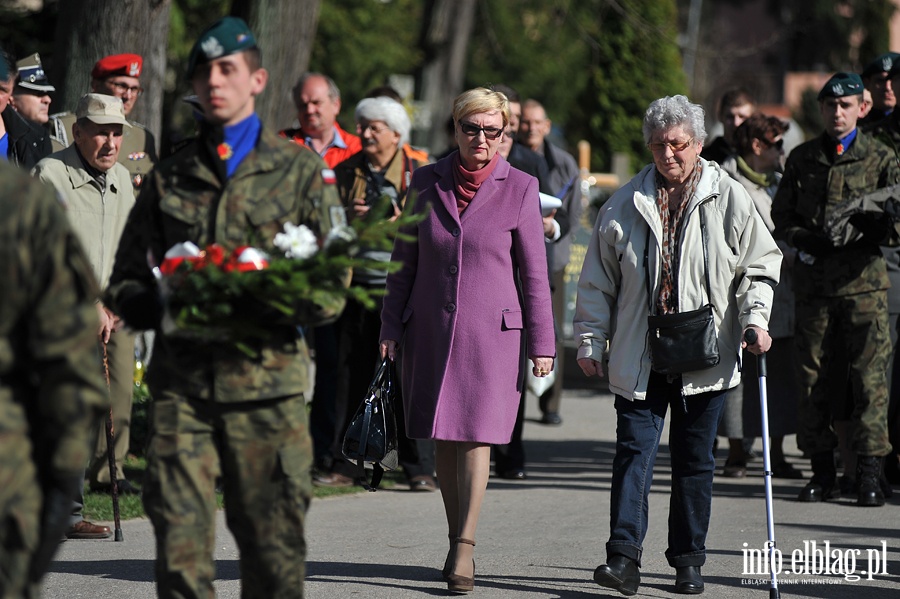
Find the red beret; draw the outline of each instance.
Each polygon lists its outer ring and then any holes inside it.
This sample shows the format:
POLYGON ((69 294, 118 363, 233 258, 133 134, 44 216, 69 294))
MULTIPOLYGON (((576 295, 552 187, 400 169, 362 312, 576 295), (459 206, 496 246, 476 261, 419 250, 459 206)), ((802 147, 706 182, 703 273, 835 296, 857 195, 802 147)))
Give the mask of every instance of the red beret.
POLYGON ((98 61, 94 66, 91 73, 92 78, 97 79, 104 79, 109 77, 122 75, 134 77, 139 77, 142 69, 142 57, 135 54, 119 54, 105 57, 98 61))

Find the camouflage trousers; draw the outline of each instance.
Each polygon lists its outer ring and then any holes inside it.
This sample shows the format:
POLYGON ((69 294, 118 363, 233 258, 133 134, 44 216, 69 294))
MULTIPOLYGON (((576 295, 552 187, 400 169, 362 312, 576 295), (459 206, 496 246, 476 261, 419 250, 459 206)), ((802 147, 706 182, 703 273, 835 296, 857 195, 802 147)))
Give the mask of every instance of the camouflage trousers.
POLYGON ((0 425, 0 442, 3 448, 0 464, 0 596, 4 599, 17 599, 37 596, 36 590, 29 586, 29 568, 33 554, 37 547, 40 528, 42 494, 37 479, 37 472, 31 456, 31 442, 25 433, 6 430, 7 421, 0 425))
POLYGON ((816 297, 797 294, 795 341, 797 345, 796 368, 800 390, 797 439, 799 448, 810 454, 832 451, 837 445, 837 438, 832 427, 832 402, 828 386, 842 384, 826 374, 834 364, 849 361, 849 388, 852 394, 852 411, 850 419, 852 427, 851 448, 860 455, 885 456, 890 450, 887 429, 887 415, 888 395, 886 375, 891 348, 886 291, 882 290, 839 297, 816 297))
POLYGON ((156 579, 159 598, 213 598, 216 505, 215 482, 221 474, 227 524, 240 548, 241 598, 278 599, 302 597, 305 572, 304 522, 312 491, 310 476, 312 453, 305 406, 302 396, 234 404, 202 401, 164 392, 154 395, 147 470, 143 490, 143 503, 154 527, 157 544, 156 579))

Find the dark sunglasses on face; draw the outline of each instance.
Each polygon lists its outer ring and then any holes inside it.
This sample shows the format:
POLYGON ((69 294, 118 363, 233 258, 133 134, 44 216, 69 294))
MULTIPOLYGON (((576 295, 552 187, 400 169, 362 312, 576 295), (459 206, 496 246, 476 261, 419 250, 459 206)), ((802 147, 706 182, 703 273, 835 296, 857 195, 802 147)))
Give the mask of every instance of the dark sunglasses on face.
POLYGON ((769 147, 773 147, 778 150, 782 150, 784 141, 782 137, 775 141, 773 141, 763 138, 761 138, 761 141, 765 143, 769 147))
POLYGON ((462 132, 469 137, 477 137, 479 133, 483 133, 486 139, 494 140, 499 138, 503 132, 503 128, 489 127, 479 127, 473 124, 460 121, 459 125, 462 132))

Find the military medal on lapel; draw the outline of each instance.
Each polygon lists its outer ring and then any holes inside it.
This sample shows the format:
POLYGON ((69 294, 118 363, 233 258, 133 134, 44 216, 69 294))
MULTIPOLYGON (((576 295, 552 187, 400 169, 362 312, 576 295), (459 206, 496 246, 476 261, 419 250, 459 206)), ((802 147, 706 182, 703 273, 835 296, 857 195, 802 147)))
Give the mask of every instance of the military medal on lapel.
POLYGON ((231 146, 226 142, 222 142, 216 148, 219 158, 224 161, 230 159, 233 155, 233 150, 231 146))
POLYGON ((140 188, 143 179, 142 174, 138 173, 137 173, 132 176, 133 186, 136 188, 140 188))

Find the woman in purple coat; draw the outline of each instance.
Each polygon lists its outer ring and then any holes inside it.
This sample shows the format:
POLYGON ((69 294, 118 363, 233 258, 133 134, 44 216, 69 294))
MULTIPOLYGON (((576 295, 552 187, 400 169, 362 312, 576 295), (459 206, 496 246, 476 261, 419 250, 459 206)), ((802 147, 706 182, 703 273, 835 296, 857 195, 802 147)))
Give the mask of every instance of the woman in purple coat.
POLYGON ((415 242, 396 242, 391 260, 402 262, 403 268, 388 276, 382 318, 381 353, 393 359, 400 349, 407 432, 410 437, 436 440, 436 467, 449 528, 450 548, 442 573, 450 591, 464 592, 474 590, 474 540, 478 517, 489 477, 491 444, 509 443, 523 387, 525 355, 531 359, 535 376, 546 376, 553 368, 555 344, 537 179, 511 167, 497 152, 509 120, 509 104, 504 94, 480 87, 463 93, 455 100, 453 116, 459 149, 435 164, 418 168, 413 175, 407 206, 427 216, 414 229, 415 242))

